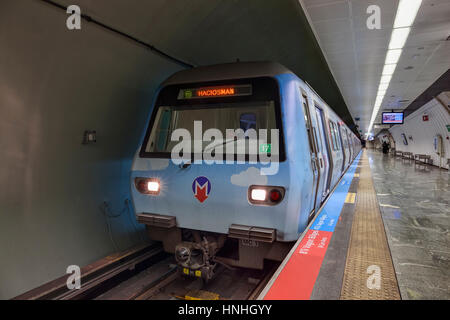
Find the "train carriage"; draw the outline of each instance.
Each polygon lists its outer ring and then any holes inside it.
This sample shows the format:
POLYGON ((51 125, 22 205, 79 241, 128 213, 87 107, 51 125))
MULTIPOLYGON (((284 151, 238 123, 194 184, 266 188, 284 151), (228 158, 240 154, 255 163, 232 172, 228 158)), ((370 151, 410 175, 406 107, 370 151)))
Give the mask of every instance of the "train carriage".
POLYGON ((132 197, 138 221, 145 224, 151 239, 162 242, 166 251, 173 253, 185 273, 211 279, 218 264, 261 269, 265 259, 281 261, 290 248, 307 226, 359 151, 360 141, 312 88, 283 66, 272 62, 238 62, 197 68, 178 72, 167 79, 158 90, 147 128, 133 162, 131 174, 132 197))

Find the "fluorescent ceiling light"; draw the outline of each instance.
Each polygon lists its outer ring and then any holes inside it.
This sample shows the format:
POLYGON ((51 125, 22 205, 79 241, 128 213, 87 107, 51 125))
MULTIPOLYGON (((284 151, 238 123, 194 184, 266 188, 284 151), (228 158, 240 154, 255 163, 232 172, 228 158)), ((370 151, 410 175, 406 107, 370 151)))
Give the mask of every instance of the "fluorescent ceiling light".
POLYGON ((396 68, 396 64, 385 64, 383 70, 382 75, 392 75, 394 72, 396 68))
POLYGON ((383 75, 380 80, 380 83, 389 83, 391 81, 392 75, 383 75))
POLYGON ((400 0, 396 15, 396 16, 393 28, 397 28, 408 27, 412 25, 414 21, 422 2, 422 0, 400 0))
POLYGON ((379 88, 379 90, 387 90, 389 84, 384 83, 380 83, 379 88))
POLYGON ((372 115, 366 135, 370 133, 385 94, 396 68, 396 65, 399 60, 402 53, 402 48, 404 47, 410 32, 410 28, 413 24, 419 9, 422 3, 422 0, 400 0, 398 6, 393 28, 383 70, 372 115))
POLYGON ((407 40, 410 30, 409 26, 406 28, 393 29, 389 45, 389 49, 402 49, 404 46, 407 40))
POLYGON ((393 50, 388 50, 387 53, 385 62, 386 66, 388 64, 396 64, 398 61, 401 55, 402 51, 401 49, 395 49, 393 50))

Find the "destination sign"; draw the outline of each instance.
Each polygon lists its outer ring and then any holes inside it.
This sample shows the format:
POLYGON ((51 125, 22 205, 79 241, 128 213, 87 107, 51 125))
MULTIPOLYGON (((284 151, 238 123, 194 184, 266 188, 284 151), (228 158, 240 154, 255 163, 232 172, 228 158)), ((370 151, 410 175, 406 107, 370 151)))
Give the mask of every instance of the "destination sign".
POLYGON ((180 89, 178 96, 178 100, 185 99, 211 98, 220 97, 224 97, 241 96, 252 95, 252 85, 230 85, 228 86, 223 86, 205 87, 186 89, 180 89))

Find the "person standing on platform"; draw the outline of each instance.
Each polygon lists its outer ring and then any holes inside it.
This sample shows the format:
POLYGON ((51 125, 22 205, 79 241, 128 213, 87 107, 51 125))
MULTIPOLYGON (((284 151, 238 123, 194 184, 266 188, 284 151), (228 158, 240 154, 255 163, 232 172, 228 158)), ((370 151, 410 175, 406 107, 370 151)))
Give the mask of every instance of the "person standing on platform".
POLYGON ((385 141, 384 140, 382 147, 383 153, 386 154, 389 152, 389 143, 388 143, 385 141))

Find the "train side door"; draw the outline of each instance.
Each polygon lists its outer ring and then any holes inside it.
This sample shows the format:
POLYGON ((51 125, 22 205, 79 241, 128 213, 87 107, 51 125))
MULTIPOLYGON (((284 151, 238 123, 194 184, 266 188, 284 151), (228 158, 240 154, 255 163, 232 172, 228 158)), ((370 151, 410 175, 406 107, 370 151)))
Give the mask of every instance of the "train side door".
POLYGON ((346 154, 346 150, 345 137, 342 133, 343 128, 341 124, 338 124, 338 127, 339 137, 342 149, 343 159, 342 165, 341 174, 343 173, 346 167, 346 163, 348 160, 348 155, 346 154))
POLYGON ((357 154, 357 152, 356 148, 357 148, 355 139, 354 139, 352 135, 351 140, 351 145, 353 157, 355 158, 357 154))
POLYGON ((351 137, 346 129, 345 128, 345 133, 347 137, 348 144, 349 160, 349 165, 350 165, 352 160, 353 160, 352 143, 352 141, 351 137))
POLYGON ((311 165, 313 172, 314 179, 313 184, 312 190, 313 200, 313 210, 309 213, 308 221, 310 221, 314 215, 319 204, 316 202, 316 198, 320 177, 319 164, 317 154, 317 147, 316 142, 314 136, 310 113, 307 96, 302 90, 301 93, 303 99, 302 103, 308 137, 309 144, 310 148, 311 160, 311 165))
POLYGON ((320 134, 323 136, 323 140, 324 144, 322 153, 323 159, 324 173, 321 181, 323 185, 321 197, 322 202, 328 194, 329 190, 330 181, 329 177, 332 171, 332 160, 330 156, 331 151, 329 149, 330 144, 327 141, 327 135, 325 129, 325 120, 323 110, 316 106, 315 105, 316 116, 320 134))
POLYGON ((349 142, 349 149, 351 153, 351 163, 356 156, 354 148, 354 144, 352 135, 350 131, 347 131, 349 142))
POLYGON ((319 207, 323 199, 323 193, 326 186, 326 177, 325 175, 328 169, 327 155, 326 157, 325 153, 327 152, 326 147, 326 143, 320 129, 320 123, 317 117, 316 111, 314 110, 318 107, 314 107, 313 109, 312 126, 315 139, 316 143, 318 164, 319 168, 319 179, 317 191, 316 196, 316 206, 319 207))

